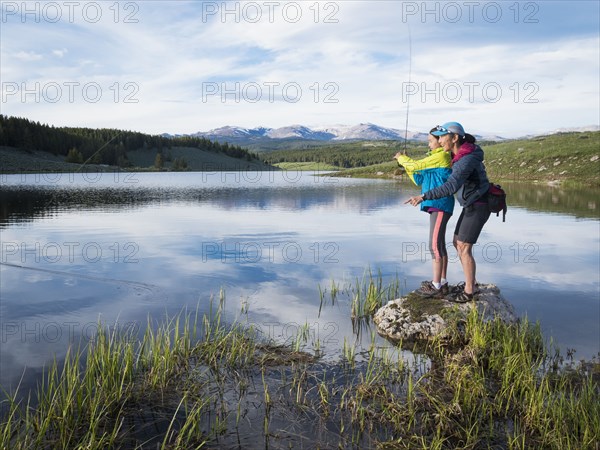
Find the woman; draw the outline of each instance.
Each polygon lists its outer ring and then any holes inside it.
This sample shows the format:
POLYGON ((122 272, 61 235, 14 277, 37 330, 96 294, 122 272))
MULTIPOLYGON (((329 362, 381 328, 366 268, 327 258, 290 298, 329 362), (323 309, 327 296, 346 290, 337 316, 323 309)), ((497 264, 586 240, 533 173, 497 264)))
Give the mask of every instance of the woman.
POLYGON ((412 197, 405 202, 415 206, 425 201, 444 197, 456 193, 459 203, 463 208, 455 229, 453 243, 459 256, 465 277, 464 288, 448 299, 462 303, 470 301, 474 299, 476 281, 476 264, 472 253, 472 249, 490 215, 486 197, 489 187, 489 183, 483 162, 484 155, 482 150, 475 142, 475 138, 465 132, 461 124, 456 122, 449 122, 437 127, 431 134, 439 137, 440 143, 445 150, 452 152, 452 172, 448 179, 445 183, 418 196, 412 197))
MULTIPOLYGON (((447 275, 448 257, 445 238, 447 224, 453 212, 454 206, 454 197, 452 195, 437 199, 427 200, 421 203, 421 210, 430 214, 429 246, 433 259, 433 274, 432 281, 426 281, 415 292, 426 297, 443 297, 449 293, 447 275)), ((438 128, 432 128, 428 137, 428 144, 431 151, 424 159, 414 160, 402 153, 397 153, 394 158, 405 168, 407 174, 416 185, 421 187, 421 193, 426 192, 446 182, 451 172, 451 155, 441 147, 437 136, 431 135, 438 128)))

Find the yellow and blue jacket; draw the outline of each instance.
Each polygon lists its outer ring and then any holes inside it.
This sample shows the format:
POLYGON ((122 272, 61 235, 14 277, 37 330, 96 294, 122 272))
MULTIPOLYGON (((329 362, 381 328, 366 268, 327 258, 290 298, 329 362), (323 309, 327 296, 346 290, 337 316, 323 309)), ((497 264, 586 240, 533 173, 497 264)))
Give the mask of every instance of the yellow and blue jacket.
MULTIPOLYGON (((405 155, 399 155, 397 158, 398 163, 404 167, 407 174, 416 185, 421 187, 421 193, 424 193, 445 183, 451 174, 452 156, 441 147, 431 151, 424 159, 415 160, 405 155)), ((454 195, 431 200, 424 200, 421 204, 421 210, 426 212, 431 208, 435 208, 452 214, 454 207, 454 195)))

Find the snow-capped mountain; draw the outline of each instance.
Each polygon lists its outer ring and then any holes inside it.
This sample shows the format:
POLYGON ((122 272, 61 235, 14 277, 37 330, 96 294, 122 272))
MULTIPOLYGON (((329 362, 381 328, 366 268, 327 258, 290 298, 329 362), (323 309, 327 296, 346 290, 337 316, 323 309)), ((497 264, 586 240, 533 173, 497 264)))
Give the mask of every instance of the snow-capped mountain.
MULTIPOLYGON (((278 128, 271 128, 263 127, 249 128, 234 126, 225 126, 207 131, 200 131, 190 135, 194 137, 204 137, 211 140, 223 142, 228 142, 240 145, 258 143, 265 140, 270 142, 280 140, 308 140, 325 142, 332 141, 354 141, 389 140, 404 141, 405 139, 423 142, 427 141, 428 132, 416 132, 393 128, 387 128, 371 123, 363 123, 355 125, 336 125, 310 128, 304 125, 297 124, 278 128)), ((487 135, 474 134, 478 140, 499 141, 506 139, 491 133, 487 135)), ((164 137, 176 137, 182 135, 172 135, 165 133, 164 137)))
POLYGON ((371 123, 364 123, 352 126, 338 125, 326 127, 312 128, 302 125, 292 125, 275 129, 271 128, 260 127, 251 129, 233 126, 227 126, 207 131, 195 133, 191 136, 205 137, 215 139, 231 138, 246 139, 258 139, 262 138, 275 139, 303 139, 323 141, 364 140, 405 140, 405 134, 408 139, 426 140, 428 134, 412 132, 406 133, 402 130, 382 127, 371 123))
POLYGON ((264 137, 272 129, 261 127, 253 128, 252 129, 234 126, 225 126, 205 132, 197 132, 192 134, 193 137, 219 137, 248 138, 257 138, 264 137))
POLYGON ((272 139, 285 139, 294 138, 320 140, 330 140, 336 137, 335 135, 325 131, 313 130, 305 126, 299 125, 290 125, 292 126, 283 127, 275 129, 271 129, 265 133, 265 136, 272 139))
MULTIPOLYGON (((190 136, 197 137, 204 137, 211 140, 221 142, 228 142, 240 145, 249 145, 282 140, 294 141, 301 140, 308 140, 324 142, 334 141, 389 140, 403 141, 406 139, 414 141, 427 142, 428 132, 421 132, 407 131, 400 129, 383 127, 372 123, 362 123, 355 125, 344 125, 340 124, 310 128, 299 124, 276 128, 261 127, 249 128, 234 126, 225 126, 207 131, 201 131, 188 135, 164 133, 160 136, 170 138, 190 136)), ((527 139, 537 136, 568 132, 589 132, 600 131, 600 126, 595 125, 556 129, 548 132, 522 136, 516 139, 527 139)), ((478 141, 493 141, 498 142, 508 139, 493 133, 485 133, 483 134, 474 134, 478 141)))
POLYGON ((596 125, 587 125, 589 126, 576 127, 564 128, 560 128, 553 131, 549 134, 563 133, 570 132, 593 132, 600 131, 600 126, 596 125))
POLYGON ((340 125, 322 128, 318 130, 332 135, 334 140, 404 140, 404 132, 398 129, 386 128, 370 123, 362 123, 357 125, 351 126, 340 125))

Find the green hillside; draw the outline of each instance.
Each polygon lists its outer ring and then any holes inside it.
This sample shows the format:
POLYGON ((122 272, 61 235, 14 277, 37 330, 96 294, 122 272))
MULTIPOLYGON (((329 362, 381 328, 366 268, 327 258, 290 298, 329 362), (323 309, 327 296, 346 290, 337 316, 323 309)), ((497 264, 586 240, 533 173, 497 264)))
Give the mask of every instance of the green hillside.
POLYGON ((266 153, 274 151, 293 150, 302 150, 321 147, 330 145, 330 142, 326 141, 295 138, 274 139, 268 138, 259 138, 255 139, 228 137, 215 137, 214 141, 219 143, 239 146, 257 153, 266 153))
MULTIPOLYGON (((191 147, 173 147, 162 152, 164 156, 164 162, 163 169, 168 170, 175 169, 174 164, 177 160, 186 162, 186 170, 195 171, 214 171, 237 170, 273 170, 274 168, 257 159, 235 158, 222 153, 217 153, 191 147)), ((128 159, 134 167, 143 168, 154 167, 157 151, 155 150, 141 149, 127 152, 128 159)))
MULTIPOLYGON (((600 186, 600 132, 583 132, 581 133, 562 133, 497 143, 480 143, 485 153, 485 162, 490 178, 498 180, 553 182, 562 182, 592 186, 600 186)), ((292 162, 298 160, 322 162, 330 163, 341 158, 350 163, 345 170, 335 173, 339 176, 366 177, 380 177, 384 178, 401 177, 403 171, 394 161, 390 161, 395 153, 400 147, 399 143, 391 143, 375 148, 357 147, 358 144, 338 144, 338 146, 303 152, 290 150, 288 157, 284 151, 271 153, 262 159, 271 162, 292 162)), ((425 155, 427 148, 423 145, 413 145, 408 148, 407 153, 415 159, 425 155)))
MULTIPOLYGON (((0 173, 7 173, 38 172, 76 172, 82 168, 81 164, 65 162, 65 156, 56 155, 43 151, 35 151, 19 149, 12 147, 0 146, 0 173)), ((105 171, 108 166, 104 165, 89 164, 85 166, 87 171, 105 171)))
POLYGON ((257 154, 251 152, 238 146, 213 142, 203 138, 186 136, 171 138, 118 129, 103 129, 56 127, 42 124, 27 119, 0 115, 0 146, 2 157, 0 164, 0 172, 63 171, 77 171, 84 167, 88 170, 255 170, 273 169, 258 158, 257 154))
POLYGON ((485 148, 486 164, 490 177, 501 179, 533 181, 568 181, 600 186, 600 132, 585 132, 583 133, 563 133, 538 137, 526 140, 519 140, 496 144, 485 148))
MULTIPOLYGON (((74 172, 82 170, 88 171, 143 170, 158 170, 154 165, 157 153, 157 149, 144 149, 127 152, 129 165, 125 167, 88 163, 84 165, 65 161, 65 157, 42 151, 29 151, 3 146, 0 150, 0 172, 5 173, 38 172, 74 172)), ((174 147, 164 152, 166 156, 162 170, 213 171, 268 170, 279 170, 256 159, 250 161, 195 148, 174 147), (186 167, 175 167, 176 160, 182 161, 186 167)))
MULTIPOLYGON (((305 163, 309 162, 318 163, 345 168, 362 167, 392 160, 394 154, 404 149, 404 144, 397 141, 354 141, 352 142, 329 144, 319 147, 296 150, 280 150, 259 154, 262 160, 269 164, 290 163, 305 163)), ((408 153, 415 155, 425 153, 427 149, 422 143, 408 143, 407 148, 408 153)))

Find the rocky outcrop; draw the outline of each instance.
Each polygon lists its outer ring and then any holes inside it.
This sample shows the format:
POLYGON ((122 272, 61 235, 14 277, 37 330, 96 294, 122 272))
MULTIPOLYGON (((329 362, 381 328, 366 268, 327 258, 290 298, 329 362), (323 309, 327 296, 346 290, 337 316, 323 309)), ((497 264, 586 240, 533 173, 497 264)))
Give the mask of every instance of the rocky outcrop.
POLYGON ((513 306, 502 296, 498 287, 492 284, 478 284, 480 291, 476 301, 461 304, 449 301, 445 299, 423 298, 412 292, 405 297, 390 301, 376 312, 373 319, 379 334, 394 342, 413 343, 424 343, 438 337, 452 337, 448 333, 460 333, 460 327, 454 326, 465 320, 471 309, 476 308, 485 322, 497 318, 507 323, 515 323, 517 319, 513 306))

